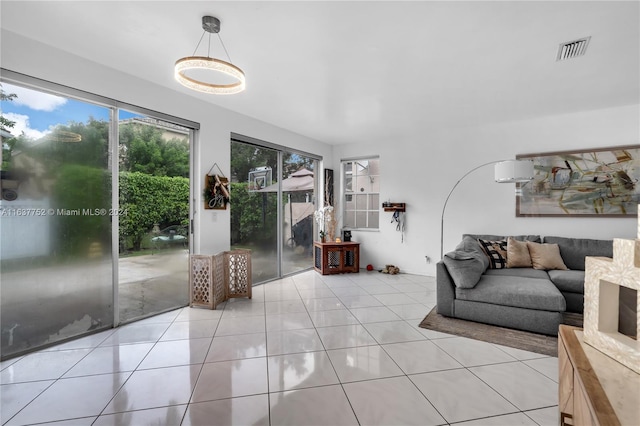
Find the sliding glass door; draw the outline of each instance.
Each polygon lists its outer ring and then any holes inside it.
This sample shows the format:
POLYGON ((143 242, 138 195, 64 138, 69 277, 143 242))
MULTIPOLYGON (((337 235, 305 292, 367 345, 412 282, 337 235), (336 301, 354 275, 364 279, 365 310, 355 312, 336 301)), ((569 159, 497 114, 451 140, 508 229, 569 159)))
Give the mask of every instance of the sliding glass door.
POLYGON ((247 248, 252 250, 252 273, 254 282, 263 282, 313 267, 312 251, 314 222, 313 217, 316 206, 316 196, 317 184, 316 174, 318 159, 274 147, 267 147, 232 139, 231 144, 231 248, 247 248))
POLYGON ((22 76, 6 83, 3 70, 0 128, 2 141, 0 194, 0 354, 3 359, 61 341, 188 304, 188 258, 190 251, 190 147, 197 124, 175 119, 193 126, 188 128, 164 120, 145 115, 140 108, 121 109, 115 101, 22 76))
POLYGON ((110 109, 100 106, 19 86, 2 83, 2 154, 0 216, 0 242, 1 344, 3 357, 55 342, 113 324, 113 290, 111 236, 112 190, 110 144, 110 109))
POLYGON ((316 184, 315 173, 317 161, 312 158, 289 152, 283 152, 283 168, 287 177, 282 180, 281 190, 283 195, 283 203, 281 212, 282 224, 282 239, 284 243, 282 253, 282 274, 286 275, 308 269, 313 266, 314 214, 316 207, 316 184))
POLYGON ((278 261, 278 194, 276 181, 273 177, 279 175, 278 151, 272 149, 231 141, 231 182, 230 186, 231 198, 231 239, 230 244, 232 249, 244 248, 252 250, 252 274, 253 282, 259 282, 271 280, 279 276, 278 261))
POLYGON ((126 322, 188 304, 189 222, 189 174, 190 170, 189 155, 190 129, 146 116, 119 110, 119 221, 118 297, 119 311, 119 322, 126 322))

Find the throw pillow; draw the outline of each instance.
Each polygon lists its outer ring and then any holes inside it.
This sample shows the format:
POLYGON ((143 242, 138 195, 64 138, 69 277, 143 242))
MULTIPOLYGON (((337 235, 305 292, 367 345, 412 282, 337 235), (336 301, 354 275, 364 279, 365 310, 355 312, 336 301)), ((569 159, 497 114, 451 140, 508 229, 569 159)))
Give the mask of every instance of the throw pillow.
POLYGON ((489 260, 486 255, 484 251, 478 242, 477 238, 473 238, 469 236, 465 236, 455 249, 455 252, 469 252, 478 254, 484 266, 485 271, 489 266, 489 260))
POLYGON ((528 247, 527 242, 523 241, 519 241, 512 237, 508 237, 507 242, 507 268, 532 268, 532 262, 528 247))
POLYGON ((489 258, 489 269, 501 269, 506 268, 507 258, 507 241, 504 240, 500 241, 493 241, 478 239, 478 241, 487 257, 489 258))
POLYGON ((456 250, 456 251, 448 253, 444 255, 443 261, 454 283, 457 288, 465 288, 469 289, 475 287, 487 267, 486 255, 476 252, 469 252, 456 250))
POLYGON ((526 242, 528 247, 534 269, 553 270, 568 270, 560 254, 560 250, 558 244, 543 244, 530 242, 526 242))

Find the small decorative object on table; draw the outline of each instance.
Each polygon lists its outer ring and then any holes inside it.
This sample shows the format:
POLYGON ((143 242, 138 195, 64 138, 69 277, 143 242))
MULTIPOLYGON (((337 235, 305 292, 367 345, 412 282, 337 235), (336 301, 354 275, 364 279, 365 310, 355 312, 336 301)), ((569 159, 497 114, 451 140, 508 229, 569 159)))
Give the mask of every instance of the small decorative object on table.
POLYGON ((323 208, 318 210, 314 212, 314 218, 318 226, 319 234, 323 242, 325 237, 329 237, 329 241, 334 241, 335 237, 335 233, 337 224, 337 220, 334 214, 334 207, 329 205, 323 208))

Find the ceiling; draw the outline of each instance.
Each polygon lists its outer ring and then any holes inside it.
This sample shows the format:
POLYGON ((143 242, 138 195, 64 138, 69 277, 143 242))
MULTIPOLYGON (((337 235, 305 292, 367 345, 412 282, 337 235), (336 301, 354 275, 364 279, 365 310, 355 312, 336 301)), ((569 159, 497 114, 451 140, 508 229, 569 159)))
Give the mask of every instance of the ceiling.
MULTIPOLYGON (((499 1, 490 2, 382 1, 256 1, 125 1, 1 1, 0 6, 2 28, 189 95, 327 143, 389 142, 415 139, 435 129, 501 122, 640 103, 640 2, 551 1, 547 2, 499 1), (240 94, 228 96, 204 95, 182 87, 173 78, 173 63, 178 59, 192 54, 202 33, 201 16, 214 15, 222 21, 221 35, 233 63, 245 70, 248 90, 240 94), (585 56, 556 63, 558 44, 587 36, 592 37, 585 56)), ((212 43, 212 56, 226 59, 218 44, 212 43)), ((206 37, 197 54, 206 55, 206 37)))

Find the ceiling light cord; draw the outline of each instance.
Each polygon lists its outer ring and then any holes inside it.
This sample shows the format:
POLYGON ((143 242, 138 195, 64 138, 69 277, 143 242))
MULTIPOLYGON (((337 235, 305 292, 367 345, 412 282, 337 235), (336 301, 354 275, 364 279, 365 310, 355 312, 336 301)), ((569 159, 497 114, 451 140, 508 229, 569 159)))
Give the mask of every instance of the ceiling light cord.
POLYGON ((224 50, 228 60, 228 62, 233 63, 224 44, 220 35, 220 33, 217 33, 218 36, 221 44, 224 50))
POLYGON ((206 33, 204 30, 199 41, 196 46, 192 55, 193 56, 195 56, 198 49, 201 43, 203 38, 206 33))

